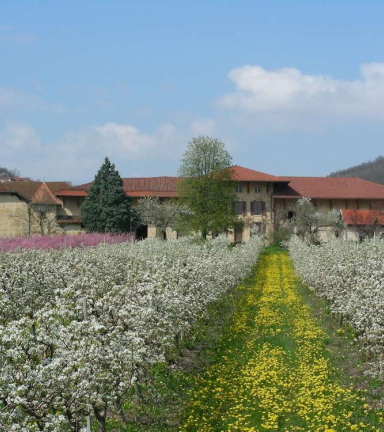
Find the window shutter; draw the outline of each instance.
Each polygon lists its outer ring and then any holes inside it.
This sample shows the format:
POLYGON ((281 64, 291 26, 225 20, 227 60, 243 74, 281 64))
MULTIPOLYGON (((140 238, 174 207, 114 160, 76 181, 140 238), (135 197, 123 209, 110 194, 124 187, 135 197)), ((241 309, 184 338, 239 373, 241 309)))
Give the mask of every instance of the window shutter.
POLYGON ((252 201, 251 204, 251 215, 255 215, 255 201, 252 201))
POLYGON ((243 201, 242 205, 243 215, 246 215, 246 201, 243 201))
POLYGON ((261 214, 264 214, 265 212, 265 202, 263 202, 265 201, 261 202, 261 214))

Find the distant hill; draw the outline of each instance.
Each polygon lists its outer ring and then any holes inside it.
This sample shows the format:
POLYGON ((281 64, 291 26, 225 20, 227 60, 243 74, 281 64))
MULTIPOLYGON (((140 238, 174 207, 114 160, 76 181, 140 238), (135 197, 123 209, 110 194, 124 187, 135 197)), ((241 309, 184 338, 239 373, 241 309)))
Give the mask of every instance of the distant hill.
POLYGON ((384 156, 378 156, 375 160, 368 162, 342 170, 336 171, 330 174, 329 176, 336 177, 358 177, 374 182, 379 183, 384 185, 384 156))
POLYGON ((21 176, 18 170, 14 169, 8 169, 4 167, 0 167, 0 178, 15 177, 21 176))

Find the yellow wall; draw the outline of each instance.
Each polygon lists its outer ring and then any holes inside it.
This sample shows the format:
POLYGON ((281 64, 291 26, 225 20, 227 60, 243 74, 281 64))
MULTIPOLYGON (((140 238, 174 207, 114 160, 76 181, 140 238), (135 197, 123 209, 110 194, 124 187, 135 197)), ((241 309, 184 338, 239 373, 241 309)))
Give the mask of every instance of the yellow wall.
MULTIPOLYGON (((248 241, 250 237, 250 231, 253 223, 261 223, 263 234, 269 234, 273 228, 272 185, 265 182, 235 182, 236 185, 241 185, 243 191, 239 192, 236 192, 236 186, 235 187, 236 196, 238 201, 246 201, 246 215, 238 216, 244 222, 243 241, 248 241), (261 201, 265 202, 265 213, 262 215, 251 215, 251 201, 261 201), (255 185, 260 185, 260 194, 255 191, 255 185), (268 184, 269 186, 269 192, 267 192, 268 184)), ((234 237, 234 233, 229 233, 229 241, 233 241, 234 237)))
POLYGON ((66 234, 73 235, 85 232, 84 228, 79 224, 66 224, 68 225, 61 224, 61 227, 62 229, 66 234))
MULTIPOLYGON (((37 213, 31 214, 27 203, 19 199, 16 195, 0 194, 0 237, 12 237, 34 235, 42 234, 39 225, 39 217, 35 214, 37 213)), ((57 207, 55 206, 50 206, 47 212, 47 220, 44 224, 45 233, 48 233, 48 225, 51 234, 61 232, 61 230, 55 222, 57 207)))
POLYGON ((28 235, 27 204, 19 199, 17 196, 13 195, 0 194, 0 237, 7 237, 28 235))
POLYGON ((61 202, 62 200, 63 206, 64 207, 59 208, 58 215, 79 216, 81 215, 81 206, 84 201, 85 197, 62 197, 61 202))

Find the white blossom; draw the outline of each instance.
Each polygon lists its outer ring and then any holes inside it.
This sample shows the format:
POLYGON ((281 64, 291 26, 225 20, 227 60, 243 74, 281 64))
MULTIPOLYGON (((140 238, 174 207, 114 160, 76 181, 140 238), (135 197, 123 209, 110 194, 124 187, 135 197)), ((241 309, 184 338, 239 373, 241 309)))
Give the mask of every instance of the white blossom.
POLYGON ((289 244, 290 254, 293 260, 297 272, 308 286, 318 295, 329 301, 332 312, 338 314, 340 318, 348 322, 355 330, 357 340, 361 341, 368 356, 372 356, 370 371, 372 375, 383 377, 384 373, 384 273, 384 241, 367 240, 361 243, 357 243, 335 239, 325 244, 318 246, 306 244, 293 235, 289 244))
POLYGON ((79 431, 84 425, 84 417, 90 413, 102 424, 109 412, 124 403, 132 392, 132 386, 140 382, 149 365, 164 360, 168 351, 174 347, 179 337, 189 332, 197 320, 207 309, 208 304, 217 300, 246 276, 255 262, 262 245, 260 238, 254 236, 248 244, 229 248, 225 238, 219 237, 200 246, 187 238, 166 242, 152 238, 141 242, 98 246, 85 249, 47 250, 0 254, 0 429, 15 432, 53 431, 79 431), (84 299, 86 299, 87 319, 84 319, 84 299))

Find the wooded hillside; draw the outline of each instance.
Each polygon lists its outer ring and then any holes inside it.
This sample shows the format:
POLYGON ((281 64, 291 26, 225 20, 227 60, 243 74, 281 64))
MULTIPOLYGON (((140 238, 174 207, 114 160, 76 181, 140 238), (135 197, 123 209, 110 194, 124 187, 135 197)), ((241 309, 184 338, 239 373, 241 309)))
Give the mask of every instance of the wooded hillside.
POLYGON ((375 160, 363 163, 359 165, 351 167, 346 169, 333 172, 328 176, 339 177, 359 177, 377 183, 384 184, 384 156, 378 156, 375 160))

